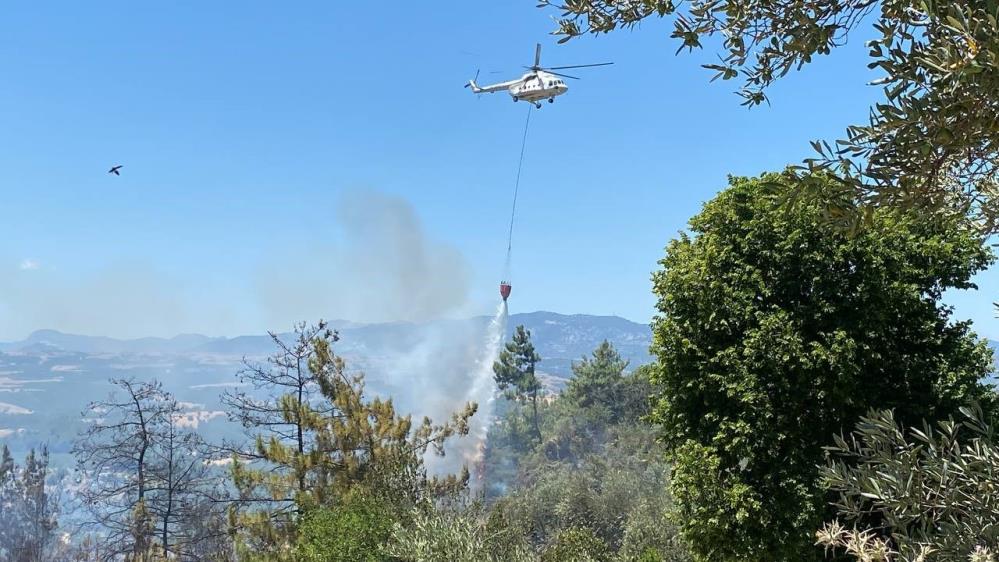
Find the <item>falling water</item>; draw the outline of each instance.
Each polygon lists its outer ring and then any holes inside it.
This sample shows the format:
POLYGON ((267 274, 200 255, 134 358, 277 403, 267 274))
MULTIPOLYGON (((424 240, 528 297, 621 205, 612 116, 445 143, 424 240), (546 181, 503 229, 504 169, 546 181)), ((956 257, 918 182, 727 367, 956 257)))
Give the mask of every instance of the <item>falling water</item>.
POLYGON ((481 356, 476 363, 470 386, 465 400, 477 402, 479 409, 471 421, 469 437, 475 447, 465 452, 464 456, 472 476, 470 484, 473 489, 479 489, 481 485, 484 456, 489 429, 493 419, 493 411, 495 392, 495 384, 493 376, 493 364, 497 360, 505 335, 508 312, 506 301, 500 303, 487 329, 481 356))

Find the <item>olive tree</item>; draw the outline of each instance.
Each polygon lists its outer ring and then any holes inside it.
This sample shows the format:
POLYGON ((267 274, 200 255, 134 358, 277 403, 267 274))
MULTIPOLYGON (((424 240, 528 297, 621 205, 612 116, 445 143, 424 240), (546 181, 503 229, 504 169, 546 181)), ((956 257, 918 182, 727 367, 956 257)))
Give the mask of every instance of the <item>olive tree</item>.
POLYGON ((834 170, 839 174, 843 187, 852 194, 851 205, 897 203, 936 207, 946 194, 961 194, 971 212, 981 216, 983 229, 995 230, 999 216, 995 176, 999 154, 999 7, 994 0, 847 0, 831 2, 822 0, 693 0, 687 3, 670 0, 539 0, 542 7, 555 7, 561 14, 556 32, 564 41, 586 33, 599 34, 636 26, 649 19, 669 18, 673 25, 671 36, 680 43, 678 51, 700 49, 704 44, 721 47, 718 63, 702 65, 724 80, 742 79, 740 93, 746 105, 757 105, 767 100, 766 91, 776 81, 847 42, 864 25, 873 25, 876 38, 869 42, 869 65, 883 74, 873 83, 883 87, 883 98, 871 110, 867 124, 849 127, 845 138, 834 147, 824 143, 813 143, 820 156, 808 161, 808 168, 834 170))
POLYGON ((862 419, 853 432, 838 439, 829 449, 831 457, 823 471, 823 484, 836 495, 837 519, 829 522, 817 533, 818 542, 826 548, 845 551, 857 560, 865 560, 864 556, 881 556, 883 560, 953 562, 972 560, 995 560, 991 553, 999 548, 999 445, 994 427, 986 421, 980 408, 966 407, 957 418, 940 421, 935 427, 925 424, 919 429, 900 426, 892 411, 877 411, 862 419))

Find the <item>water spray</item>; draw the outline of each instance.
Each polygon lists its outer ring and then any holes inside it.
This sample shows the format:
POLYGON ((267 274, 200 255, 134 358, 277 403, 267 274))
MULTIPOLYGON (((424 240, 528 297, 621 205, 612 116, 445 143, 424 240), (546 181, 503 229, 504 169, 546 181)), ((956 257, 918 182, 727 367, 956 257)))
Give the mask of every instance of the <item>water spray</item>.
POLYGON ((493 364, 498 359, 499 353, 504 342, 508 315, 508 308, 505 298, 498 306, 495 314, 488 325, 482 354, 477 362, 467 400, 474 401, 480 406, 476 415, 472 417, 469 434, 475 439, 475 449, 467 454, 465 459, 471 468, 472 475, 471 486, 475 489, 480 487, 484 474, 485 451, 489 429, 493 420, 493 410, 495 394, 495 386, 493 370, 493 364))

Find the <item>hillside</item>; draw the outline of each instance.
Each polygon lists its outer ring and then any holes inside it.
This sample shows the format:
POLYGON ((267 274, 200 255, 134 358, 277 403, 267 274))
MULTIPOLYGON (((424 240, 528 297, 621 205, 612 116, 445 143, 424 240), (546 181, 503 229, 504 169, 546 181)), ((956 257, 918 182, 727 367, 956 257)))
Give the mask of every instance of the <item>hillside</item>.
MULTIPOLYGON (((217 395, 238 385, 236 376, 244 356, 252 361, 261 360, 274 351, 268 335, 251 335, 228 338, 186 334, 170 338, 120 339, 69 334, 51 330, 38 331, 21 341, 0 344, 0 435, 18 451, 46 441, 56 453, 67 451, 86 403, 104 396, 110 390, 106 380, 113 377, 157 378, 182 401, 189 403, 192 419, 206 419, 201 429, 210 435, 227 432, 217 395)), ((360 324, 342 321, 331 322, 341 336, 336 348, 352 369, 366 372, 369 391, 392 396, 400 407, 415 414, 439 416, 454 407, 475 366, 488 317, 423 323, 360 324)), ((510 316, 508 332, 521 323, 531 330, 543 362, 538 366, 546 383, 556 389, 571 375, 571 364, 594 349, 604 339, 611 341, 634 367, 649 361, 650 328, 621 318, 537 312, 510 316)))

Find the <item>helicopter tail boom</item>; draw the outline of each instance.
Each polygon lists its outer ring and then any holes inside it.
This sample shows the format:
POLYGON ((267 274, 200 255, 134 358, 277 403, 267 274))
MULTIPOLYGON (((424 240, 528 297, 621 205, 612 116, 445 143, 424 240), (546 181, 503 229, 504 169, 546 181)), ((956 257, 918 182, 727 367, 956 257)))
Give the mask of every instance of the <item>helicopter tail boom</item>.
POLYGON ((487 93, 491 93, 499 91, 508 91, 511 86, 518 84, 523 80, 515 80, 489 85, 481 86, 476 83, 475 79, 471 79, 465 87, 470 88, 475 94, 487 93))

